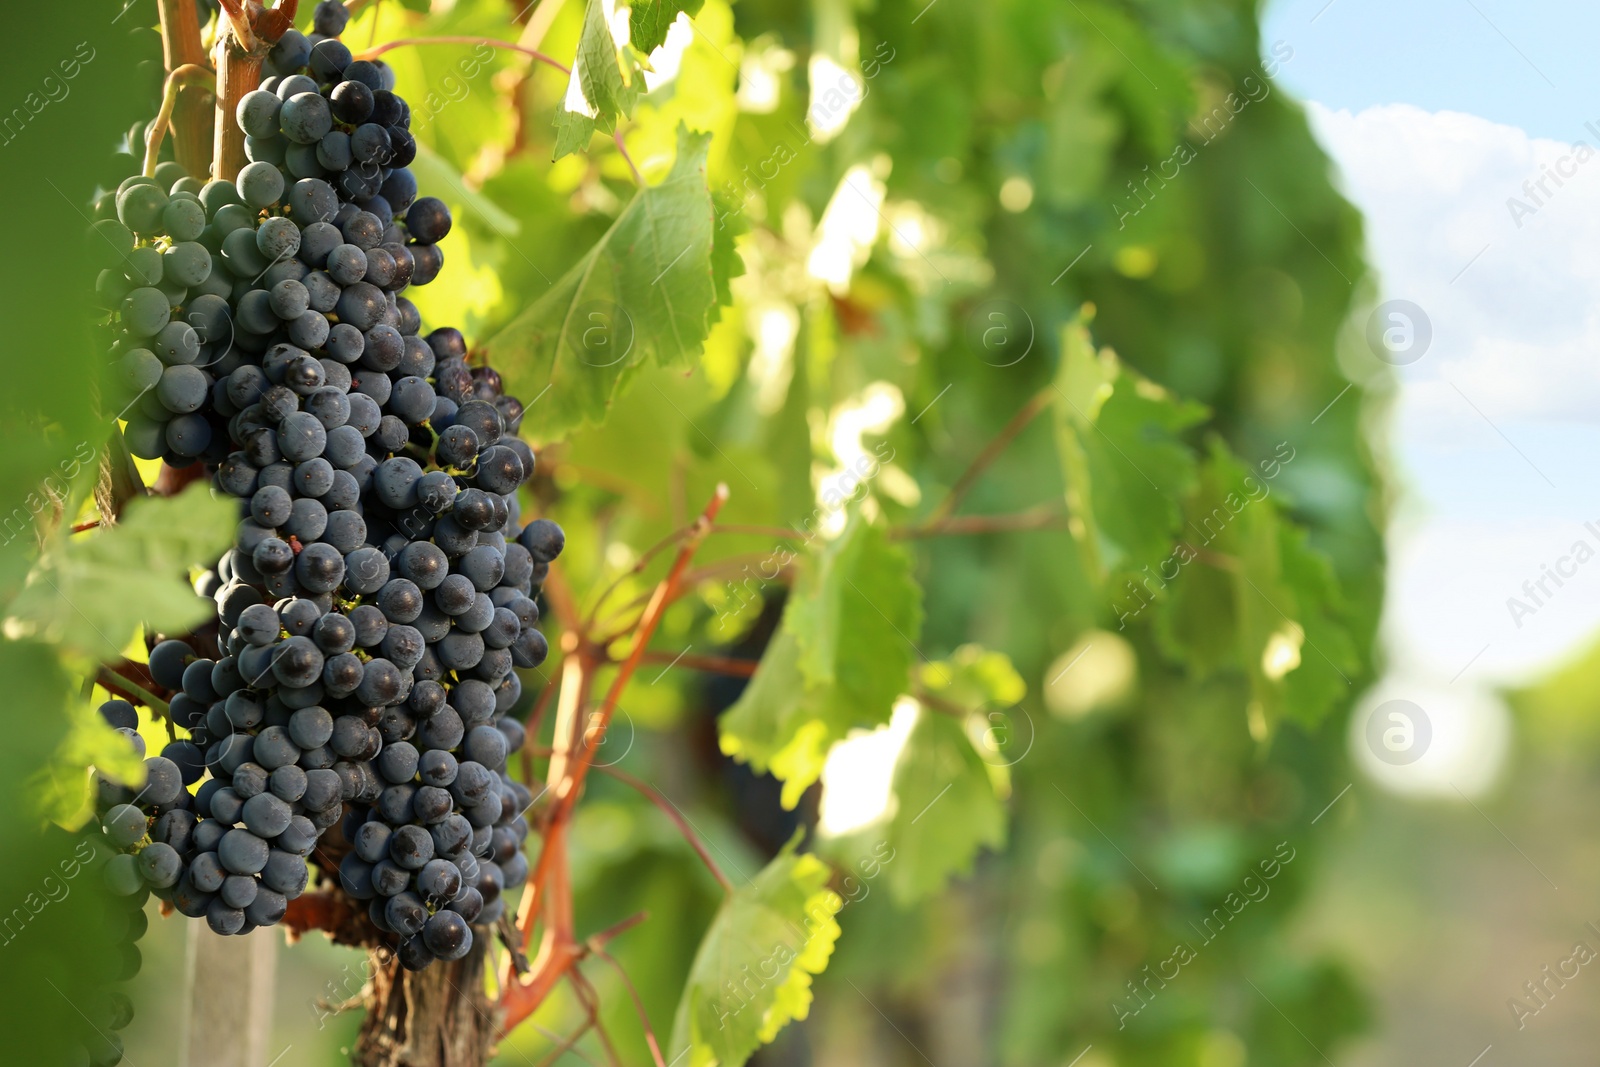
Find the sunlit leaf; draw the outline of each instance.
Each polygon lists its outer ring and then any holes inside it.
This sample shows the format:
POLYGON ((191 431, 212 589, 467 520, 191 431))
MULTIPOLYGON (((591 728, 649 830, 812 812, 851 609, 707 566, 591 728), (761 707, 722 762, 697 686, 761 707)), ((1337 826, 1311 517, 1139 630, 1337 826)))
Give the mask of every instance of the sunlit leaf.
POLYGON ((188 579, 188 568, 216 559, 231 541, 237 519, 236 503, 213 495, 204 480, 175 497, 135 500, 117 525, 70 538, 43 557, 24 588, 6 609, 5 627, 8 635, 37 635, 102 661, 117 654, 140 623, 155 631, 182 633, 215 613, 214 605, 196 595, 188 579))
POLYGON ((610 404, 636 367, 648 360, 664 366, 683 366, 697 355, 708 331, 708 316, 716 298, 712 266, 713 229, 712 208, 704 173, 708 137, 681 129, 677 161, 662 184, 640 190, 600 241, 545 293, 484 345, 511 389, 529 405, 523 429, 547 438, 603 419, 610 404))
POLYGON ((677 1010, 668 1058, 687 1067, 740 1067, 759 1046, 771 1042, 786 1024, 809 1015, 812 977, 825 969, 840 931, 834 916, 844 903, 828 886, 831 869, 813 855, 795 855, 792 842, 747 885, 734 890, 722 905, 697 952, 677 1010))

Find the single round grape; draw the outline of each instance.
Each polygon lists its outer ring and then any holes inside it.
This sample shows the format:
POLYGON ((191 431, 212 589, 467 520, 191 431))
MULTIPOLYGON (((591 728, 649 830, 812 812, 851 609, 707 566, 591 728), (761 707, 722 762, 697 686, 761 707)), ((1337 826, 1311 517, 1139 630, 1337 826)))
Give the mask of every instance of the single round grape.
POLYGON ((406 228, 413 238, 426 245, 435 244, 449 233, 452 221, 447 206, 436 197, 421 197, 411 204, 405 219, 406 228))
POLYGON ((327 100, 318 91, 308 91, 292 95, 283 101, 279 115, 279 131, 289 140, 302 145, 314 145, 332 130, 333 116, 327 100))
POLYGON ((550 563, 559 555, 564 547, 564 534, 559 526, 547 519, 536 519, 528 524, 519 534, 517 540, 531 555, 536 562, 550 563))
POLYGON ((264 728, 255 738, 250 752, 255 760, 270 771, 297 762, 301 752, 290 738, 284 727, 274 725, 264 728))
POLYGON ((433 841, 427 830, 420 826, 406 825, 398 828, 392 835, 389 845, 390 858, 398 865, 409 870, 420 870, 433 856, 433 841))
POLYGON ((196 658, 193 649, 183 641, 175 640, 169 640, 158 643, 151 651, 148 660, 149 669, 154 680, 166 689, 181 689, 183 673, 189 662, 196 658))
POLYGON ((137 234, 151 236, 160 232, 163 212, 169 201, 168 194, 155 184, 127 186, 117 194, 116 201, 117 215, 122 224, 137 234))
POLYGON ((230 873, 247 875, 257 873, 265 866, 270 850, 267 842, 247 829, 236 829, 228 830, 218 845, 217 856, 223 868, 230 873))
POLYGON ((122 325, 134 338, 153 337, 169 322, 171 309, 167 298, 158 288, 145 287, 132 290, 123 300, 120 311, 122 325))
POLYGON ((462 958, 471 950, 473 935, 467 920, 455 911, 441 910, 429 918, 423 928, 422 939, 430 952, 440 959, 453 960, 462 958))
POLYGON ((388 623, 381 611, 373 605, 360 605, 348 612, 348 617, 356 630, 356 644, 363 648, 374 648, 379 645, 387 631, 388 623))
POLYGON ((103 830, 114 846, 120 849, 130 847, 146 836, 148 825, 147 818, 140 809, 130 804, 120 804, 109 810, 102 820, 103 830))
POLYGON ((129 702, 119 699, 113 699, 103 702, 99 707, 99 713, 106 723, 114 729, 137 729, 138 717, 136 708, 129 702))
MULTIPOLYGON (((314 76, 324 82, 337 81, 351 61, 351 54, 348 48, 337 40, 327 39, 318 42, 312 49, 309 65, 314 76)), ((337 16, 329 14, 325 25, 332 26, 337 16)), ((323 35, 330 38, 338 36, 336 32, 323 35)))
POLYGON ((390 579, 390 562, 379 549, 368 546, 356 549, 345 558, 345 586, 354 593, 364 596, 378 592, 390 579))
POLYGON ((258 88, 246 94, 240 99, 236 112, 237 125, 249 136, 261 138, 271 137, 278 132, 278 115, 281 102, 274 93, 258 88))
POLYGON ((334 310, 342 322, 348 323, 359 330, 368 331, 381 322, 387 307, 382 291, 365 281, 358 281, 345 287, 334 310))
POLYGON ((241 168, 235 182, 239 193, 246 204, 257 209, 264 209, 278 202, 284 191, 284 178, 276 166, 266 162, 252 162, 241 168))

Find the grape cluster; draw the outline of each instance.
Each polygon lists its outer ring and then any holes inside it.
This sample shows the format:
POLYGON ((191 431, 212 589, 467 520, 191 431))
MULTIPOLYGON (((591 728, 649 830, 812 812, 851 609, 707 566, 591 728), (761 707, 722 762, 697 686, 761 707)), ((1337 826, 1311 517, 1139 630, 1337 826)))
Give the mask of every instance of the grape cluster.
POLYGON ((342 3, 319 3, 311 36, 289 31, 271 51, 263 84, 240 101, 236 116, 251 161, 233 181, 131 177, 101 203, 96 229, 117 253, 98 280, 116 337, 115 359, 131 395, 125 436, 132 454, 182 467, 203 460, 218 490, 241 501, 236 543, 196 585, 218 605, 216 655, 203 657, 192 643, 169 639, 150 650, 151 677, 172 691, 171 720, 190 733, 146 762, 150 781, 136 797, 104 783, 101 808, 129 888, 139 884, 225 935, 277 923, 308 883, 319 840, 336 824, 343 840, 319 861, 414 969, 467 953, 474 924, 493 924, 503 912, 502 889, 525 881, 528 789, 506 773, 507 758, 524 744, 523 725, 506 715, 522 694, 514 667, 536 668, 548 654, 535 599, 564 539, 548 520, 520 523, 516 491, 534 472, 535 454, 516 434, 523 410, 490 367, 470 364, 463 334, 448 326, 426 332, 405 290, 437 276, 452 218, 441 200, 417 196, 408 109, 384 63, 355 60, 337 37, 347 17, 342 3))

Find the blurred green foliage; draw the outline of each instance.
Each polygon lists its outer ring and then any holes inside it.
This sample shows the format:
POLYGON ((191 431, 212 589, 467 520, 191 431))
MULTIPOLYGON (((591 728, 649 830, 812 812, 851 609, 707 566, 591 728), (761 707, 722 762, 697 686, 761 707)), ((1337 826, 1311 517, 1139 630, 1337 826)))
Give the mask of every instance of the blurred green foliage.
MULTIPOLYGON (((648 3, 631 10, 633 39, 664 50, 618 48, 601 4, 567 0, 538 47, 577 68, 578 95, 559 72, 513 53, 445 43, 387 53, 416 117, 422 183, 456 212, 443 275, 415 297, 428 324, 461 323, 531 406, 524 431, 542 458, 528 505, 568 531, 559 572, 584 610, 620 575, 608 622, 628 623, 663 567, 631 568, 725 481, 733 497, 697 559, 695 593, 671 608, 602 757, 655 784, 703 836, 738 892, 725 900, 666 817, 618 781, 596 777, 572 835, 580 935, 651 912, 612 945, 661 1041, 693 1046, 691 1061, 734 1063, 776 1036, 762 1062, 1068 1064, 1193 1067, 1319 1063, 1364 1022, 1363 999, 1338 961, 1297 955, 1281 935, 1318 866, 1313 819, 1345 783, 1337 715, 1367 678, 1383 573, 1375 480, 1334 350, 1343 320, 1364 292, 1358 216, 1334 189, 1300 110, 1270 83, 1294 46, 1258 40, 1255 5, 1237 0, 872 3, 648 3), (751 684, 666 663, 681 651, 762 660, 751 684), (775 951, 817 903, 841 931, 775 951), (836 778, 826 768, 831 747, 860 729, 881 729, 836 778), (751 995, 728 991, 743 967, 778 969, 751 995), (802 858, 780 851, 802 827, 802 858)), ((0 550, 4 675, 18 709, 0 756, 6 811, 0 911, 26 896, 54 858, 34 836, 41 766, 61 779, 97 751, 79 679, 139 624, 183 626, 179 538, 178 500, 145 574, 93 572, 91 612, 40 595, 52 559, 125 560, 141 551, 117 528, 65 538, 96 474, 75 452, 112 434, 80 292, 92 272, 80 218, 123 131, 151 110, 149 5, 120 16, 77 13, 13 37, 5 92, 17 102, 87 35, 97 58, 12 142, 13 295, 0 504, 36 500, 51 475, 67 487, 0 550), (106 643, 73 639, 90 618, 106 643)), ((77 979, 109 935, 86 919, 44 931, 42 918, 0 973, 0 1012, 59 1018, 74 997, 31 976, 77 979)), ((529 12, 498 0, 366 5, 351 23, 351 41, 461 34, 517 40, 529 12)), ((594 967, 606 1025, 628 1063, 648 1063, 643 1031, 617 971, 594 967)), ((582 1014, 564 994, 506 1043, 505 1063, 539 1058, 582 1014)), ((530 703, 559 667, 558 655, 528 678, 530 703)))

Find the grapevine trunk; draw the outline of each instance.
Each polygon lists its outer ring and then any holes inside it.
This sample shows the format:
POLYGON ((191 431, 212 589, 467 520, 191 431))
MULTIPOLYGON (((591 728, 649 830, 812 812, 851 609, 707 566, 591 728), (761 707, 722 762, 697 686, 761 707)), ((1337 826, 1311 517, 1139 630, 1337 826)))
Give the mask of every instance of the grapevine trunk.
POLYGON ((376 949, 369 958, 371 979, 366 1000, 366 1012, 352 1060, 359 1067, 483 1067, 488 1061, 496 1030, 496 1009, 486 994, 484 983, 488 937, 478 939, 466 957, 454 962, 439 961, 419 973, 404 971, 394 953, 376 949))

